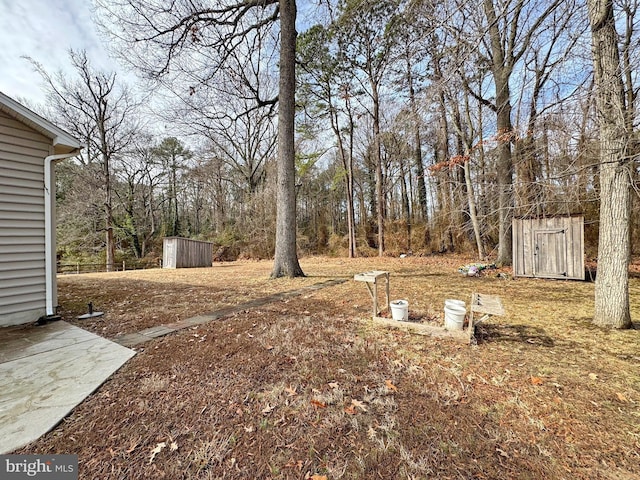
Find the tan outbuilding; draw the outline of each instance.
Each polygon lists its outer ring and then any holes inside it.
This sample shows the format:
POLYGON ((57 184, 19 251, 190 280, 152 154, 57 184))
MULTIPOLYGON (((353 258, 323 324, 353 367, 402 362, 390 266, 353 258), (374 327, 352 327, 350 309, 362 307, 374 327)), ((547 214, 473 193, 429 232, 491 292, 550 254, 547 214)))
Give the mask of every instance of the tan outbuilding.
POLYGON ((580 215, 570 216, 552 216, 541 218, 513 218, 513 274, 517 277, 528 277, 585 280, 584 241, 584 217, 580 215))

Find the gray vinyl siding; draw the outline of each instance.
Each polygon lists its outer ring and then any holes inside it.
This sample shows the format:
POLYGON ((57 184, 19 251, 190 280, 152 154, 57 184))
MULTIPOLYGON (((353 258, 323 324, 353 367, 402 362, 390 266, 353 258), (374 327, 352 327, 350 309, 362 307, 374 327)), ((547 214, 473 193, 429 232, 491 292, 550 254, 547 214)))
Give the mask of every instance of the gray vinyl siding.
POLYGON ((44 211, 44 158, 50 154, 51 140, 0 111, 0 326, 11 325, 35 321, 45 313, 45 234, 44 211))

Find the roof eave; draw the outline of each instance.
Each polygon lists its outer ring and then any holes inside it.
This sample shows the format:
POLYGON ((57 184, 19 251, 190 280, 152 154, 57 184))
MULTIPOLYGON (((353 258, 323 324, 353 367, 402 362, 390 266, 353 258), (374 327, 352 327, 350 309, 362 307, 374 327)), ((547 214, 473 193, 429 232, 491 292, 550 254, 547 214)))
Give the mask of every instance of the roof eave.
POLYGON ((28 125, 52 140, 53 147, 60 153, 67 153, 84 147, 79 141, 70 134, 16 101, 1 92, 0 93, 0 109, 20 121, 28 125))

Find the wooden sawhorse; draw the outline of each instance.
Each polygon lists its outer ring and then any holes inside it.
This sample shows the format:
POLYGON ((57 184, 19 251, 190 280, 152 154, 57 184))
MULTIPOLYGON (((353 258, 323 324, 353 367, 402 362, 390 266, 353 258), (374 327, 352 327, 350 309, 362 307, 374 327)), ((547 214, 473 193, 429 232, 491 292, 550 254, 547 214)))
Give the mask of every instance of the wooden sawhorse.
POLYGON ((368 290, 373 301, 373 318, 377 318, 379 313, 378 306, 378 290, 377 292, 378 283, 383 279, 385 280, 386 298, 386 305, 387 311, 390 311, 390 291, 389 280, 390 276, 388 271, 372 271, 354 275, 354 280, 357 281, 365 282, 368 290))

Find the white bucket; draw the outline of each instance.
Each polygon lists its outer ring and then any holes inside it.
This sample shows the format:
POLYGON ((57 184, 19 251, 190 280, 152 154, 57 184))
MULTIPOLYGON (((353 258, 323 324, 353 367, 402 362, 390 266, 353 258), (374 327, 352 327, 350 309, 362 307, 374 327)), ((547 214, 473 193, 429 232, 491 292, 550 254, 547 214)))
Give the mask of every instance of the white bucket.
POLYGON ((408 321, 408 300, 395 300, 390 302, 391 312, 393 320, 404 321, 408 321))
POLYGON ((448 330, 462 330, 466 313, 466 309, 462 307, 454 305, 449 306, 445 306, 444 310, 445 314, 445 328, 448 330))
POLYGON ((456 299, 446 299, 445 302, 445 307, 450 307, 454 306, 466 309, 466 305, 464 301, 456 299))

